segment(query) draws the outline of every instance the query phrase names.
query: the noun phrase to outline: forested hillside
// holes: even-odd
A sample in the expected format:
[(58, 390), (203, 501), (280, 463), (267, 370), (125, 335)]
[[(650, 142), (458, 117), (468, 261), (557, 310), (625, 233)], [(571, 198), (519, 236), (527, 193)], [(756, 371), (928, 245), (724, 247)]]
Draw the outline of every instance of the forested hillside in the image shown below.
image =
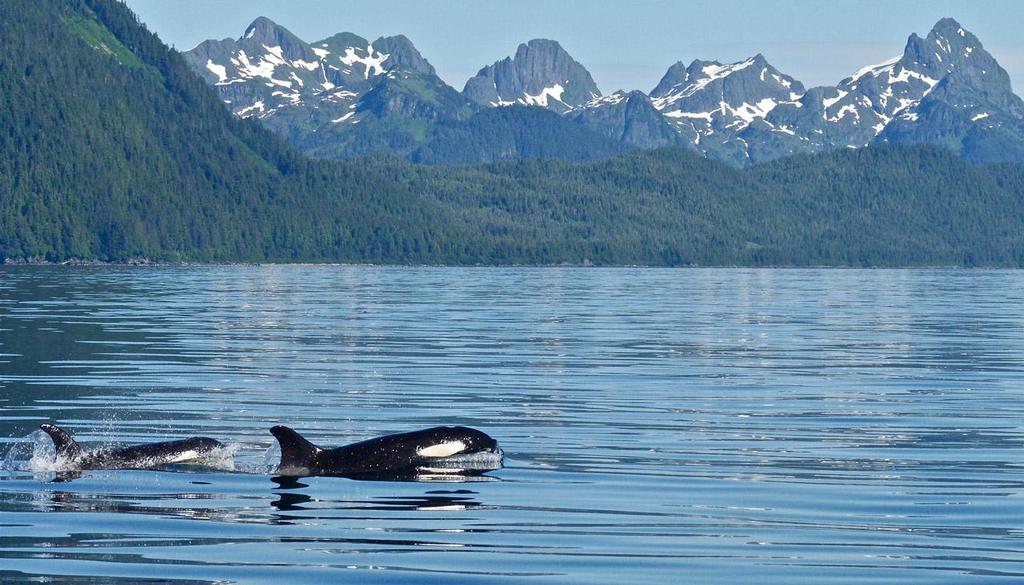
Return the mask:
[[(953, 265), (1024, 266), (1024, 171), (1020, 165), (974, 166), (936, 147), (876, 147), (784, 159), (742, 170), (681, 150), (636, 152), (597, 162), (530, 160), (461, 167), (420, 166), (385, 156), (342, 162), (309, 160), (254, 123), (236, 119), (176, 53), (143, 28), (126, 8), (113, 0), (42, 0), (0, 3), (0, 260), (306, 261), (451, 264), (579, 264), (858, 266)], [(453, 134), (446, 140), (517, 144), (517, 136), (493, 135), (486, 124), (467, 134)], [(521, 115), (510, 109), (493, 115)], [(433, 156), (447, 156), (440, 144)]]
[[(406, 240), (424, 241), (427, 233), (444, 231), (450, 225), (439, 205), (396, 187), (380, 174), (357, 165), (313, 164), (255, 123), (234, 118), (177, 54), (144, 29), (124, 6), (112, 0), (40, 0), (0, 3), (0, 152), (0, 257), (17, 258), (118, 260), (128, 258), (211, 260), (394, 260)], [(401, 257), (423, 261), (434, 258), (435, 249), (403, 250)]]

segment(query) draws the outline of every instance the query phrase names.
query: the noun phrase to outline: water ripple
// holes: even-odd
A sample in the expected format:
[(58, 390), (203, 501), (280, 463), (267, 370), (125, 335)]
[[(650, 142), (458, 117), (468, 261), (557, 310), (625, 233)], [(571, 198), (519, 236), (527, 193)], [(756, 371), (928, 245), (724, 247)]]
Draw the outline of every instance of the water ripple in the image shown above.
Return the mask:
[[(0, 456), (0, 580), (135, 583), (315, 582), (326, 580), (447, 582), (704, 583), (1013, 583), (1024, 578), (1024, 463), (1024, 273), (1013, 271), (900, 270), (896, 271), (556, 269), (270, 267), (0, 268)], [(323, 445), (338, 445), (385, 433), (438, 424), (470, 424), (500, 439), (508, 466), (480, 482), (378, 482), (316, 477), (290, 482), (267, 475), (271, 424), (287, 423)], [(18, 443), (44, 421), (58, 422), (91, 444), (135, 443), (203, 434), (234, 445), (235, 470), (91, 471), (69, 481), (22, 470)]]

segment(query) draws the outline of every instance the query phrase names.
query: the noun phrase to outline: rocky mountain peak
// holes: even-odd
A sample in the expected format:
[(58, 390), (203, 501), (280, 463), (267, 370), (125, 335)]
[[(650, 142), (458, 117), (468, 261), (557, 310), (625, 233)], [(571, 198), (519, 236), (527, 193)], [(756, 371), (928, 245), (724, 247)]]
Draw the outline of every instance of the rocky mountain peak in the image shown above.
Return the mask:
[(279, 46), (293, 43), (299, 39), (284, 27), (265, 17), (258, 17), (247, 27), (238, 41), (243, 42), (247, 41), (251, 44), (262, 44), (274, 46)]
[(564, 112), (598, 97), (601, 93), (589, 72), (555, 41), (546, 39), (535, 39), (519, 45), (514, 57), (501, 60), (481, 69), (478, 74), (467, 82), (463, 93), (471, 100), (482, 105), (497, 106), (516, 104), (539, 106)]
[[(901, 54), (880, 64), (866, 66), (833, 86), (809, 88), (777, 69), (760, 53), (734, 63), (698, 59), (673, 63), (650, 94), (625, 90), (603, 97), (589, 72), (554, 39), (534, 39), (517, 46), (513, 54), (480, 69), (466, 84), (461, 95), (438, 79), (433, 67), (405, 36), (383, 37), (371, 42), (353, 33), (340, 33), (309, 46), (269, 19), (256, 19), (238, 40), (206, 41), (185, 56), (239, 116), (256, 116), (290, 136), (298, 133), (292, 126), (303, 125), (317, 141), (339, 136), (340, 149), (364, 147), (347, 137), (377, 125), (382, 137), (411, 117), (431, 124), (470, 117), (478, 108), (519, 105), (549, 109), (618, 143), (639, 148), (673, 145), (692, 147), (712, 157), (747, 165), (795, 153), (864, 146), (880, 142), (920, 142), (962, 146), (978, 160), (1017, 156), (1024, 143), (1024, 102), (1012, 93), (1008, 75), (975, 36), (952, 17), (939, 20), (926, 35), (910, 34)], [(530, 117), (534, 113), (509, 115), (508, 120), (545, 119)]]
[(406, 71), (426, 75), (436, 75), (435, 69), (420, 53), (409, 39), (403, 35), (379, 38), (371, 43), (374, 49), (389, 56), (384, 65), (386, 70)]

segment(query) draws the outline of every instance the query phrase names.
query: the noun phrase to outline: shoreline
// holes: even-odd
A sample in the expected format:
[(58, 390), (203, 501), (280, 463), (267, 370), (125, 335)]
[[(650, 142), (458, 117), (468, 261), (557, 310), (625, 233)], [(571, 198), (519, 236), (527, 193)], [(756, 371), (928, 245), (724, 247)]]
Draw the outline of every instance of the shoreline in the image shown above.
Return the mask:
[(150, 259), (132, 259), (121, 261), (75, 260), (56, 262), (37, 259), (8, 259), (0, 260), (0, 268), (13, 267), (124, 268), (164, 268), (243, 267), (328, 267), (351, 268), (481, 268), (486, 269), (529, 268), (540, 269), (563, 268), (612, 269), (690, 269), (712, 270), (717, 269), (731, 270), (740, 269), (763, 270), (972, 270), (1023, 270), (1024, 266), (1012, 266), (990, 265), (968, 266), (952, 264), (889, 266), (809, 265), (681, 265), (675, 266), (643, 264), (595, 264), (591, 263), (529, 264), (431, 264), (425, 263), (389, 264), (329, 262), (236, 262), (158, 261)]

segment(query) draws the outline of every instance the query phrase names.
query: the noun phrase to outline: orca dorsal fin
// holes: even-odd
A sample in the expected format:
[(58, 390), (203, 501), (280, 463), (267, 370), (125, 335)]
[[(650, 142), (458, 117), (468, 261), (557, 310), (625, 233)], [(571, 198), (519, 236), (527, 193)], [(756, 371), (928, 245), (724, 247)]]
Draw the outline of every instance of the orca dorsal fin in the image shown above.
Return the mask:
[(294, 430), (288, 427), (279, 425), (271, 428), (270, 432), (279, 442), (281, 454), (280, 469), (306, 468), (310, 467), (315, 456), (321, 449), (303, 437)]
[(40, 429), (47, 433), (50, 437), (55, 445), (57, 457), (66, 459), (73, 460), (79, 457), (83, 454), (83, 450), (71, 436), (70, 434), (55, 425), (45, 423), (40, 425)]

